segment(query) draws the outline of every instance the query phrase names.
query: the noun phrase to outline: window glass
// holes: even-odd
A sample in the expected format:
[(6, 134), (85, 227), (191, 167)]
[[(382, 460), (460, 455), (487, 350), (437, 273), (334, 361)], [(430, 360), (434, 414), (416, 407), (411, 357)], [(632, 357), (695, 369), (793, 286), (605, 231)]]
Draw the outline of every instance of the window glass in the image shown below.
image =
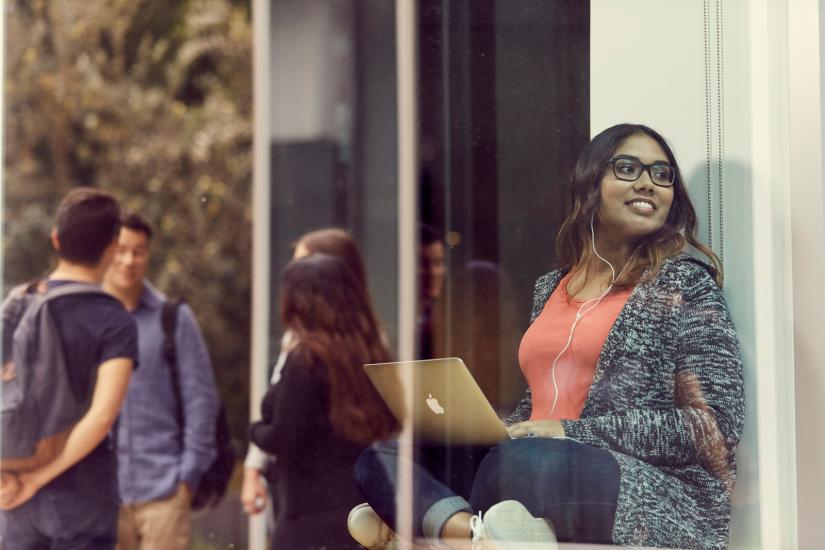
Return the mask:
[[(420, 2), (419, 45), (421, 141), (420, 220), (437, 234), (443, 249), (444, 274), (439, 295), (426, 308), (432, 309), (432, 343), (420, 342), (419, 357), (462, 356), (488, 398), (500, 412), (510, 411), (522, 394), (524, 383), (517, 362), (517, 346), (529, 321), (533, 282), (555, 264), (555, 236), (566, 207), (566, 183), (578, 153), (589, 138), (589, 10), (587, 2), (565, 2), (563, 8), (551, 2), (429, 1)], [(439, 254), (427, 230), (423, 230), (421, 248), (422, 265), (428, 254)]]
[(304, 233), (330, 226), (348, 230), (361, 247), (375, 306), (391, 340), (395, 340), (396, 306), (397, 189), (396, 134), (396, 84), (394, 38), (394, 11), (392, 3), (376, 1), (346, 2), (279, 0), (271, 4), (271, 213), (271, 254), (272, 296), (271, 321), (273, 358), (278, 355), (281, 331), (277, 290), (281, 274), (292, 255), (295, 244)]

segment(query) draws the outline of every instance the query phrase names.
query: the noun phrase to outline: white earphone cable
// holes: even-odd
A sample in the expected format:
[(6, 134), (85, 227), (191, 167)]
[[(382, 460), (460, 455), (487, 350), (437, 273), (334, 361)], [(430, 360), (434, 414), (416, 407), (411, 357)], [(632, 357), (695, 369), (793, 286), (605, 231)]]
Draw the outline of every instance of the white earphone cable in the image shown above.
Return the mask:
[[(593, 252), (598, 258), (609, 266), (611, 271), (611, 281), (606, 290), (599, 296), (584, 302), (577, 312), (576, 317), (571, 326), (566, 344), (555, 358), (552, 364), (551, 373), (554, 391), (554, 398), (550, 413), (551, 417), (557, 405), (559, 396), (559, 390), (556, 375), (556, 366), (558, 361), (571, 345), (575, 329), (582, 317), (597, 307), (605, 296), (610, 293), (615, 282), (620, 278), (629, 262), (625, 262), (625, 264), (617, 277), (615, 271), (611, 263), (601, 256), (596, 249), (595, 244), (595, 235), (593, 223), (593, 216), (591, 216), (590, 229), (591, 227), (591, 244)], [(593, 302), (595, 302), (589, 309), (584, 309)]]

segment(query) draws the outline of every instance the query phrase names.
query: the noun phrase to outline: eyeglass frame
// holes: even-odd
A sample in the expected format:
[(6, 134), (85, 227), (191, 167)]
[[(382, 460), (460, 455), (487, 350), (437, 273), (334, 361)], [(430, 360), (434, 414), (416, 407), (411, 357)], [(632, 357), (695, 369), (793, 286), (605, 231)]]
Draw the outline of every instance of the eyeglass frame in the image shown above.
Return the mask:
[[(619, 180), (629, 182), (635, 182), (639, 180), (644, 172), (647, 171), (649, 178), (654, 185), (665, 188), (670, 188), (675, 185), (676, 175), (676, 169), (669, 163), (658, 161), (648, 164), (643, 163), (641, 160), (635, 157), (623, 155), (619, 155), (612, 158), (606, 162), (606, 165), (611, 165), (614, 177)], [(629, 160), (635, 162), (641, 165), (641, 169), (638, 175), (635, 179), (627, 179), (616, 173), (616, 166), (614, 162), (618, 160)], [(665, 185), (655, 182), (650, 170), (650, 168), (654, 166), (667, 166), (671, 171), (672, 176), (669, 185)]]

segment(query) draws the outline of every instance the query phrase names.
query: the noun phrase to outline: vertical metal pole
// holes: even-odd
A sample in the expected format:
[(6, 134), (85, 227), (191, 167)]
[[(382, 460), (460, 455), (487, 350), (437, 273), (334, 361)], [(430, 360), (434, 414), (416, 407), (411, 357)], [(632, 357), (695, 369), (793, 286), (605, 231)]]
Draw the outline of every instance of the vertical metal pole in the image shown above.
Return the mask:
[(398, 0), (396, 8), (398, 93), (398, 187), (399, 285), (399, 345), (398, 354), (400, 360), (414, 360), (415, 336), (417, 257), (416, 226), (418, 173), (417, 142), (417, 63), (415, 0)]
[[(250, 364), (250, 420), (257, 419), (260, 403), (267, 386), (266, 376), (270, 353), (269, 323), (270, 319), (270, 207), (270, 132), (270, 0), (253, 0), (253, 116), (254, 126), (253, 149), (253, 191), (252, 195), (253, 221), (252, 303), (252, 330)], [(249, 518), (248, 541), (250, 550), (264, 550), (266, 545), (266, 519), (264, 513)]]
[[(416, 220), (418, 207), (417, 202), (418, 172), (417, 89), (417, 15), (416, 0), (396, 0), (396, 23), (398, 103), (398, 217), (399, 283), (398, 355), (400, 360), (413, 360), (415, 347), (415, 326), (417, 311), (416, 289), (417, 265)], [(404, 541), (412, 541), (411, 523), (412, 513), (412, 444), (411, 432), (406, 425), (401, 434), (401, 450), (402, 458), (399, 468), (399, 490), (396, 496), (399, 533)], [(410, 404), (412, 397), (412, 387), (411, 380), (402, 381), (406, 391), (405, 401)]]

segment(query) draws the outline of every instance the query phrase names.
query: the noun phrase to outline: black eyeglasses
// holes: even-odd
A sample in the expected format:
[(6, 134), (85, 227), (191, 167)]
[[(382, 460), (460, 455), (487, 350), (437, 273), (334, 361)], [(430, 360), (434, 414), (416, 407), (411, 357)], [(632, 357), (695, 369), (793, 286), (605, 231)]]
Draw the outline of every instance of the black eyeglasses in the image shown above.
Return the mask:
[(655, 185), (663, 187), (671, 187), (675, 181), (675, 170), (671, 165), (661, 162), (655, 162), (651, 164), (645, 164), (636, 158), (627, 156), (617, 156), (607, 162), (612, 165), (614, 176), (618, 179), (631, 182), (638, 180), (643, 172), (647, 171), (651, 180)]

